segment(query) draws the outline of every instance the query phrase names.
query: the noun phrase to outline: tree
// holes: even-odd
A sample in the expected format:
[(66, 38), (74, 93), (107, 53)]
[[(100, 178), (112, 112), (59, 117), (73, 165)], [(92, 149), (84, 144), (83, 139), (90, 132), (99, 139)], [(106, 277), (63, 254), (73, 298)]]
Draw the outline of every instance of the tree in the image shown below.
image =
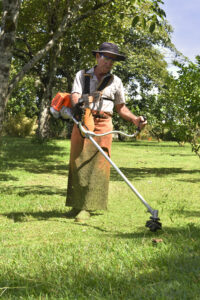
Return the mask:
[(190, 62), (186, 64), (182, 64), (175, 62), (175, 65), (180, 68), (178, 78), (172, 81), (169, 91), (169, 95), (171, 104), (174, 108), (174, 112), (175, 130), (171, 132), (174, 132), (175, 137), (177, 137), (184, 142), (188, 142), (192, 145), (192, 149), (200, 158), (200, 93), (200, 84), (199, 86), (200, 78), (200, 56), (196, 56), (196, 63)]
[(196, 56), (196, 63), (191, 62), (183, 63), (173, 62), (179, 68), (178, 77), (169, 76), (164, 87), (158, 95), (152, 95), (153, 101), (149, 98), (149, 103), (152, 103), (152, 110), (151, 114), (155, 117), (151, 118), (152, 124), (152, 130), (160, 134), (166, 135), (166, 130), (169, 138), (176, 141), (179, 143), (189, 142), (192, 146), (192, 150), (200, 157), (200, 84), (199, 86), (200, 78), (200, 56)]
[[(32, 69), (41, 78), (41, 73), (49, 72), (49, 76), (46, 76), (48, 83), (44, 85), (48, 87), (44, 96), (46, 99), (41, 106), (41, 115), (45, 125), (48, 115), (48, 106), (53, 79), (55, 80), (57, 74), (55, 68), (56, 61), (53, 59), (54, 53), (53, 49), (59, 48), (58, 42), (63, 46), (61, 50), (61, 57), (64, 49), (68, 54), (66, 67), (69, 83), (75, 69), (70, 70), (71, 66), (80, 63), (80, 58), (83, 57), (82, 63), (87, 60), (86, 47), (87, 44), (87, 53), (91, 50), (94, 45), (106, 39), (114, 40), (120, 44), (124, 43), (123, 33), (125, 28), (133, 26), (142, 22), (152, 33), (156, 25), (160, 27), (160, 19), (165, 18), (165, 13), (159, 6), (160, 0), (146, 0), (142, 1), (136, 0), (108, 0), (96, 1), (92, 0), (88, 1), (83, 0), (75, 1), (63, 1), (52, 0), (51, 2), (47, 1), (30, 0), (30, 2), (22, 1), (19, 22), (20, 25), (17, 31), (17, 37), (18, 47), (16, 47), (15, 56), (14, 58), (18, 57), (17, 67), (20, 67), (16, 76), (9, 82), (8, 78), (9, 70), (4, 78), (2, 82), (6, 82), (7, 87), (4, 93), (2, 87), (0, 90), (0, 132), (2, 127), (3, 115), (8, 98), (21, 79)], [(19, 13), (19, 9), (20, 1), (15, 0), (9, 1), (4, 0), (3, 13), (3, 17), (5, 12), (6, 4), (11, 10), (11, 2), (17, 4), (15, 12)], [(12, 42), (12, 47), (9, 48), (10, 58), (13, 54), (14, 42)], [(5, 49), (5, 45), (1, 42), (1, 54)], [(12, 21), (17, 20), (12, 13), (11, 17)], [(16, 35), (16, 23), (12, 34)], [(4, 40), (4, 30), (2, 30), (1, 39)], [(1, 28), (4, 28), (4, 21)], [(8, 65), (10, 68), (10, 60)], [(0, 71), (2, 66), (0, 63)], [(100, 29), (97, 32), (96, 28)], [(0, 57), (1, 62), (3, 57)]]
[[(64, 33), (67, 27), (71, 27), (73, 23), (76, 23), (86, 18), (92, 14), (101, 7), (109, 4), (112, 0), (103, 1), (102, 3), (95, 4), (94, 7), (85, 13), (82, 14), (78, 13), (74, 17), (73, 12), (74, 3), (72, 3), (72, 14), (70, 8), (63, 18), (56, 32), (53, 36), (48, 37), (48, 40), (44, 47), (38, 51), (34, 55), (22, 68), (19, 72), (13, 79), (10, 83), (9, 81), (10, 69), (11, 65), (11, 61), (13, 54), (13, 50), (15, 43), (15, 39), (17, 31), (17, 23), (19, 14), (19, 10), (21, 2), (20, 0), (3, 0), (2, 13), (1, 25), (0, 48), (0, 75), (1, 73), (0, 82), (0, 135), (2, 132), (2, 128), (4, 117), (4, 113), (8, 99), (11, 93), (18, 83), (30, 70), (39, 61), (46, 55)], [(80, 1), (79, 4), (74, 7), (78, 7), (84, 3), (84, 1)], [(28, 5), (35, 4), (33, 0), (28, 2)], [(22, 1), (22, 5), (26, 5), (26, 1)], [(37, 1), (39, 8), (41, 3)]]
[(4, 0), (2, 2), (1, 30), (0, 35), (0, 134), (1, 136), (3, 122), (4, 118), (4, 114), (8, 92), (9, 84), (9, 79), (11, 63), (14, 45), (15, 43), (16, 31), (19, 13), (20, 5), (20, 0), (12, 0), (8, 1)]
[[(134, 28), (127, 29), (124, 34), (125, 40), (125, 45), (127, 53), (127, 58), (126, 63), (118, 66), (115, 71), (123, 80), (126, 85), (127, 95), (127, 105), (132, 112), (139, 115), (143, 115), (147, 117), (149, 123), (156, 120), (156, 126), (160, 127), (159, 122), (159, 118), (157, 118), (157, 113), (158, 109), (157, 102), (157, 98), (154, 96), (155, 90), (158, 94), (170, 76), (167, 69), (167, 64), (164, 56), (160, 50), (161, 47), (170, 49), (175, 55), (178, 53), (175, 47), (171, 42), (170, 37), (172, 30), (171, 26), (164, 21), (160, 24), (163, 25), (158, 27), (152, 33), (145, 27), (141, 27), (139, 24)], [(114, 123), (116, 128), (120, 126), (123, 130), (131, 132), (132, 128), (128, 123), (124, 123), (115, 113), (114, 118)], [(160, 106), (159, 111), (160, 113)]]

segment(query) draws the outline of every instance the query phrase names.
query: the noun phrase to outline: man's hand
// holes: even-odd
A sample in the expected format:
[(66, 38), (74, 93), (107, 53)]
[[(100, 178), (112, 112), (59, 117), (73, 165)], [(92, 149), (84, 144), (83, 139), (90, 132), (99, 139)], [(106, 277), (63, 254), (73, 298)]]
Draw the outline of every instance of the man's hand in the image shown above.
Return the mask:
[(140, 117), (136, 117), (135, 122), (134, 122), (138, 129), (141, 130), (146, 126), (147, 122), (146, 118), (142, 116), (138, 116)]
[(73, 114), (78, 121), (81, 121), (84, 114), (84, 102), (82, 98), (79, 98), (78, 103), (76, 103), (73, 109)]

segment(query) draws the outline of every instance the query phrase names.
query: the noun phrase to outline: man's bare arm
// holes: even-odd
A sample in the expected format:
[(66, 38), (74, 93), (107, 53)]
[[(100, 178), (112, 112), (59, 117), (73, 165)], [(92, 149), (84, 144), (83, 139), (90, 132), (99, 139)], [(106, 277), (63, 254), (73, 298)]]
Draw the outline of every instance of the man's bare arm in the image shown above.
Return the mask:
[(138, 116), (140, 117), (135, 116), (127, 107), (125, 104), (119, 104), (117, 105), (116, 106), (116, 110), (119, 115), (124, 119), (133, 123), (133, 124), (141, 129), (147, 124), (147, 122), (144, 118), (143, 116)]

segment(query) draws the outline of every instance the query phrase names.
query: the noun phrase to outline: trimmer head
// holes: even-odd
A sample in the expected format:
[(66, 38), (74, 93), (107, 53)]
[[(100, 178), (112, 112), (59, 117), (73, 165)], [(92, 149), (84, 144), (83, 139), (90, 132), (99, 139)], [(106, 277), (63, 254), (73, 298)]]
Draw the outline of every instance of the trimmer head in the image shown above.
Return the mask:
[(150, 218), (151, 219), (146, 222), (146, 228), (147, 226), (150, 230), (150, 231), (154, 232), (158, 230), (161, 230), (162, 228), (162, 223), (158, 221), (160, 221), (160, 220), (159, 218), (155, 218), (151, 216)]

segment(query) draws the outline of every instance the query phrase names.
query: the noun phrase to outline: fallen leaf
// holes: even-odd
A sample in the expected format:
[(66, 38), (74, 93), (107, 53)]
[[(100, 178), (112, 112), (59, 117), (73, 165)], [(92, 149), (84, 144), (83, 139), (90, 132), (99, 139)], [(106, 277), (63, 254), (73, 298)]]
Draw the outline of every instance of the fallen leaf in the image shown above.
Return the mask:
[(152, 242), (156, 244), (158, 243), (162, 243), (163, 241), (163, 239), (158, 239), (154, 238), (153, 237)]

